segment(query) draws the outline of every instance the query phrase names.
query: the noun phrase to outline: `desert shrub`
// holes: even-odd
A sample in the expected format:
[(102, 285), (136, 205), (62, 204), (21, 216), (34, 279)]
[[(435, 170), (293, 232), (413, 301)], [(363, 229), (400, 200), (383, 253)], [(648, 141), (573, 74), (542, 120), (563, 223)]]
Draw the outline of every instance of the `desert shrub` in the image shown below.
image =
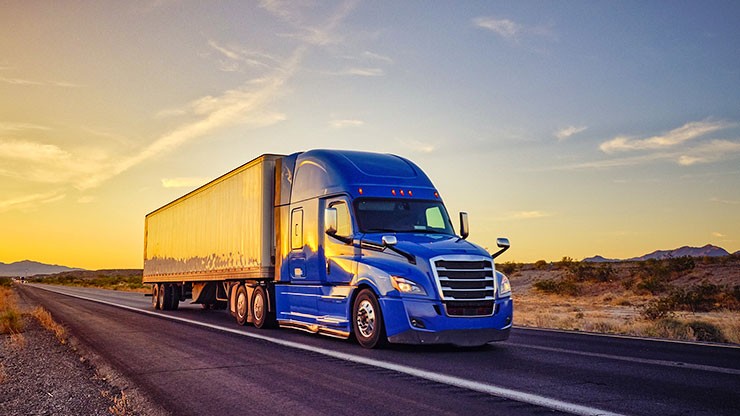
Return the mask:
[(666, 267), (669, 272), (674, 272), (678, 273), (686, 271), (691, 270), (695, 267), (695, 262), (693, 258), (688, 256), (681, 256), (683, 257), (670, 258), (666, 260)]
[(539, 270), (542, 270), (547, 268), (548, 264), (545, 260), (539, 260), (534, 263), (534, 267)]
[(576, 295), (580, 294), (580, 288), (576, 282), (568, 279), (550, 279), (546, 280), (542, 280), (535, 282), (533, 286), (538, 290), (545, 293), (576, 296)]
[(0, 277), (0, 287), (11, 287), (12, 285), (12, 279), (9, 277)]
[(574, 260), (570, 257), (564, 256), (558, 264), (558, 268), (568, 269), (571, 267), (574, 262)]
[(497, 265), (497, 269), (503, 273), (507, 275), (511, 275), (512, 274), (519, 269), (519, 265), (515, 263), (511, 262), (505, 262), (507, 263), (499, 264)]
[(718, 342), (726, 342), (726, 338), (721, 329), (717, 326), (708, 322), (698, 321), (692, 321), (687, 324), (697, 341)]
[(657, 294), (666, 291), (670, 287), (667, 276), (661, 273), (655, 274), (642, 275), (638, 284), (637, 282), (636, 288), (641, 291), (646, 291), (652, 294)]
[(568, 268), (570, 276), (575, 280), (581, 282), (587, 281), (598, 282), (608, 282), (615, 274), (613, 267), (609, 264), (603, 264), (596, 266), (589, 263), (579, 262), (572, 262)]
[(641, 313), (643, 317), (649, 320), (655, 320), (668, 318), (673, 316), (674, 312), (674, 306), (673, 302), (669, 299), (665, 298), (661, 298), (650, 301), (642, 307)]
[(646, 330), (646, 335), (663, 338), (675, 339), (690, 340), (691, 338), (690, 328), (685, 324), (678, 320), (671, 318), (665, 318), (656, 321), (651, 327)]

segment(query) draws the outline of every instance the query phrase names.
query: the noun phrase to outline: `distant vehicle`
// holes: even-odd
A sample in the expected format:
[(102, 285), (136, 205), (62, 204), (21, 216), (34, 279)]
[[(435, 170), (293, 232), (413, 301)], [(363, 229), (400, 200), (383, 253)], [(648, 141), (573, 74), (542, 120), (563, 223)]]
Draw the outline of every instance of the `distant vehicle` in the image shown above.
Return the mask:
[(26, 279), (25, 277), (21, 277), (20, 280), (21, 283), (26, 283)]
[(510, 247), (507, 239), (497, 239), (500, 250), (492, 255), (482, 248), (465, 240), (469, 233), (467, 213), (460, 213), (460, 232), (457, 236), (439, 193), (424, 172), (411, 161), (394, 155), (349, 151), (315, 150), (285, 156), (265, 154), (146, 215), (143, 283), (151, 284), (154, 309), (175, 310), (180, 302), (188, 299), (207, 308), (227, 308), (240, 324), (252, 323), (257, 329), (277, 325), (342, 338), (354, 336), (362, 347), (373, 348), (385, 343), (479, 345), (509, 338), (513, 307), (509, 278), (495, 270), (493, 259)]

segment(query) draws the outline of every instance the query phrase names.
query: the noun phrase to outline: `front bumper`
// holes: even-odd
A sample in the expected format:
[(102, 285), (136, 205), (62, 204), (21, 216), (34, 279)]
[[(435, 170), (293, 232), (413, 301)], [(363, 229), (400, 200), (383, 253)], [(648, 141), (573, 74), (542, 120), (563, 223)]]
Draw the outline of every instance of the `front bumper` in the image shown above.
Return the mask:
[(459, 346), (475, 346), (508, 339), (512, 324), (513, 310), (513, 301), (509, 298), (496, 300), (495, 313), (491, 316), (472, 317), (452, 316), (447, 316), (441, 303), (437, 301), (418, 299), (383, 298), (381, 302), (388, 339), (390, 343), (415, 344), (451, 344)]
[(502, 341), (508, 339), (511, 326), (504, 329), (491, 329), (457, 330), (450, 330), (437, 332), (425, 331), (414, 329), (410, 329), (404, 332), (388, 337), (389, 342), (393, 343), (408, 344), (450, 344), (458, 346), (478, 346), (495, 341)]

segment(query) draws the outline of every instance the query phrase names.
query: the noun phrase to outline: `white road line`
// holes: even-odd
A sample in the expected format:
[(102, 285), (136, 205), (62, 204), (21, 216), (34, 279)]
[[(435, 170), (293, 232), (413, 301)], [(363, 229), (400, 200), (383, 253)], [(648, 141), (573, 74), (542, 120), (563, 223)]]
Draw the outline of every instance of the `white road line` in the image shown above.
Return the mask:
[(657, 365), (678, 368), (683, 368), (735, 375), (740, 375), (740, 370), (728, 368), (688, 363), (673, 361), (648, 359), (633, 357), (628, 357), (615, 355), (571, 350), (551, 347), (537, 346), (510, 342), (507, 344), (519, 347), (554, 352), (593, 357), (638, 363)]
[(538, 395), (447, 375), (407, 366), (325, 349), (279, 339), (259, 334), (246, 332), (242, 330), (205, 323), (152, 311), (101, 300), (44, 287), (35, 286), (41, 289), (77, 298), (172, 320), (191, 324), (262, 340), (286, 347), (321, 354), (326, 356), (351, 362), (385, 369), (436, 382), (525, 403), (578, 415), (591, 416), (621, 416), (620, 414), (592, 407), (584, 406)]

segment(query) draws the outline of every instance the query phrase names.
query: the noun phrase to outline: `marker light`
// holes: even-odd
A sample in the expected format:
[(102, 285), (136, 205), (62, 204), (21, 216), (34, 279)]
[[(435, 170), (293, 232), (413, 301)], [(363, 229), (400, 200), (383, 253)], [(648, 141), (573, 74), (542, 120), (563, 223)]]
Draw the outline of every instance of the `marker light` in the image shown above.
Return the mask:
[(358, 191), (361, 196), (363, 193), (363, 189), (361, 188), (359, 188)]
[(439, 198), (439, 196), (438, 192), (435, 191), (434, 194), (435, 198)]
[(409, 196), (413, 196), (411, 189), (410, 191), (409, 189), (408, 194)]
[(395, 197), (396, 193), (395, 189), (394, 188), (391, 192), (393, 196), (394, 195)]
[(404, 190), (400, 190), (400, 195), (402, 196), (406, 195), (404, 193)]

